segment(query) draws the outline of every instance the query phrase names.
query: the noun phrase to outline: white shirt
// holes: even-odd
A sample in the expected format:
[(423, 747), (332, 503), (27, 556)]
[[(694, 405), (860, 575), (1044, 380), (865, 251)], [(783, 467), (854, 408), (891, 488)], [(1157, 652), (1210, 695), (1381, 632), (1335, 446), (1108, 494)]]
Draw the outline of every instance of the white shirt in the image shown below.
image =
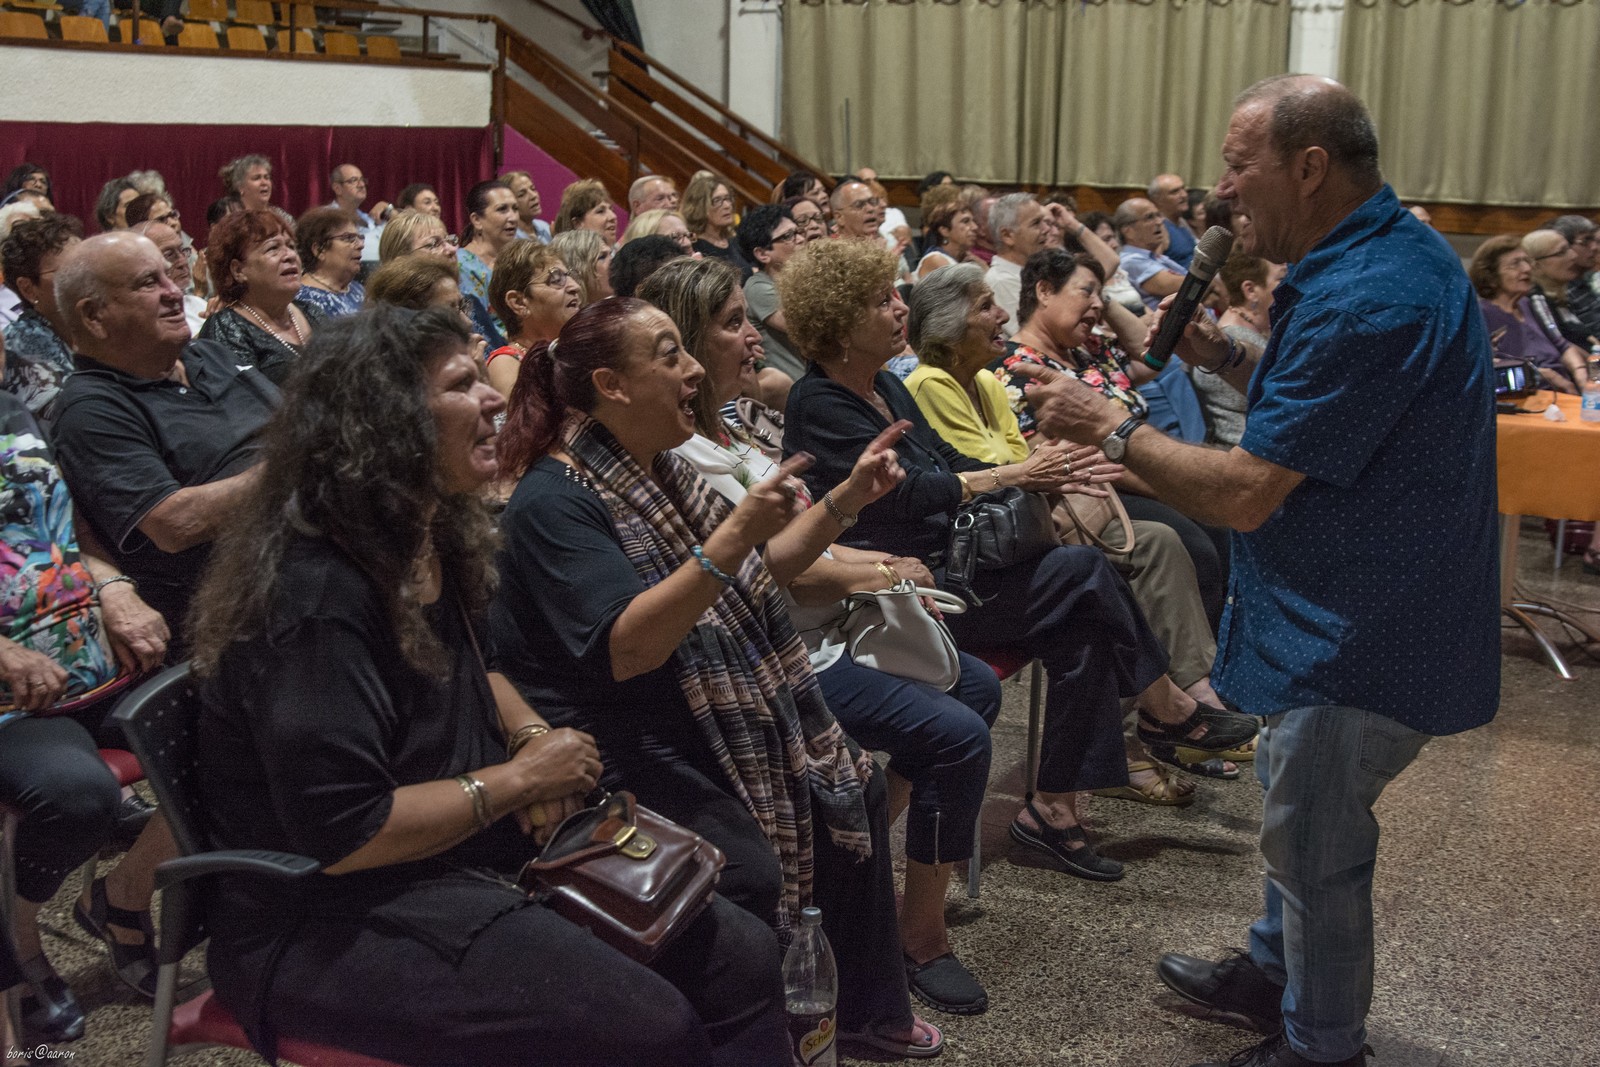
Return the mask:
[(1022, 266), (995, 255), (984, 279), (994, 294), (995, 302), (1006, 310), (1010, 317), (1003, 329), (1007, 338), (1013, 336), (1020, 327), (1017, 316), (1020, 299)]

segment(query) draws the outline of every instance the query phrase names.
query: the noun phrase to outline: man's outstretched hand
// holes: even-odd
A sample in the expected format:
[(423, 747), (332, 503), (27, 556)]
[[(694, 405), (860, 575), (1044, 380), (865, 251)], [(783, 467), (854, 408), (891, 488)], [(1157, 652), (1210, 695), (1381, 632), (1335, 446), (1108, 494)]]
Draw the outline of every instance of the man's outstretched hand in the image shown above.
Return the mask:
[(1025, 394), (1033, 409), (1039, 430), (1048, 437), (1089, 445), (1098, 445), (1128, 417), (1126, 409), (1103, 396), (1076, 378), (1052, 368), (1020, 361), (1011, 371), (1013, 375), (1032, 380), (1024, 384)]

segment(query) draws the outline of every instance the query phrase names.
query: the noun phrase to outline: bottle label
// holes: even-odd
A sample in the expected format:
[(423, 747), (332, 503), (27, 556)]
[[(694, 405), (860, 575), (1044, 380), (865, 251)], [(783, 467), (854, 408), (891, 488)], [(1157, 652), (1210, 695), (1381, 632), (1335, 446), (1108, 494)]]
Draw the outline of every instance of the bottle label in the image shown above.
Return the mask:
[(836, 1062), (835, 1038), (836, 1034), (834, 1011), (797, 1013), (791, 1011), (788, 1016), (788, 1027), (797, 1062), (804, 1067), (832, 1067)]

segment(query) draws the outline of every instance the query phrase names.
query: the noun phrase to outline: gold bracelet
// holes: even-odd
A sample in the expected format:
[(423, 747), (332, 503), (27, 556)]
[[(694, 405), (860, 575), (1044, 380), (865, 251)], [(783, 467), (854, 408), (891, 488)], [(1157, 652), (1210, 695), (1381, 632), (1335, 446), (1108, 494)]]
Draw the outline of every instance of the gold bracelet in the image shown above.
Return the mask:
[(533, 738), (550, 732), (550, 727), (542, 723), (531, 723), (525, 725), (514, 732), (507, 742), (508, 757), (514, 757), (525, 744)]
[(471, 799), (474, 815), (481, 829), (487, 829), (492, 823), (486, 787), (479, 779), (467, 774), (456, 775), (455, 780)]
[(874, 565), (879, 572), (889, 583), (891, 587), (897, 585), (901, 580), (897, 573), (885, 561), (877, 561)]
[(962, 487), (962, 493), (961, 500), (964, 502), (971, 499), (974, 494), (971, 486), (964, 473), (957, 473), (957, 477)]
[(994, 483), (994, 491), (999, 491), (1003, 486), (998, 471), (998, 467), (990, 467), (988, 472)]

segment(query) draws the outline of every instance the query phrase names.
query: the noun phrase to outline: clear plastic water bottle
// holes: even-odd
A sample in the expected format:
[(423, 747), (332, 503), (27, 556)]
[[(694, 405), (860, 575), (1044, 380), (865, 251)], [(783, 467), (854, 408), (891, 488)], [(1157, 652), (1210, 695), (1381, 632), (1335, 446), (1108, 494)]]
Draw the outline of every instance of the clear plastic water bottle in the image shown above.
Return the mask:
[(1582, 422), (1600, 422), (1600, 348), (1592, 349), (1587, 364), (1588, 379), (1582, 394), (1580, 416)]
[(802, 909), (800, 922), (783, 961), (785, 1004), (794, 1063), (803, 1067), (837, 1067), (836, 1032), (837, 970), (828, 940), (821, 927), (821, 911), (814, 906)]

